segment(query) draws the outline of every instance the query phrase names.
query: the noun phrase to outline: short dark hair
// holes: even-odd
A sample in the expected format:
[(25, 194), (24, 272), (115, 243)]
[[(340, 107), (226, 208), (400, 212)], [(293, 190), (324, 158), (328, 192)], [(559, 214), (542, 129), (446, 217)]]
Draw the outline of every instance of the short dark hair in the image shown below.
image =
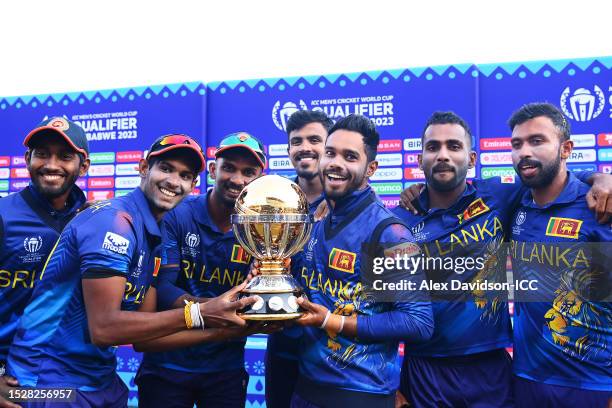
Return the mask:
[(465, 120), (455, 113), (451, 111), (436, 111), (431, 115), (427, 121), (423, 130), (421, 138), (421, 142), (423, 142), (427, 128), (432, 125), (443, 124), (456, 124), (460, 126), (464, 129), (465, 133), (468, 137), (470, 148), (473, 144), (473, 140), (471, 132), (469, 126)]
[(329, 131), (329, 135), (338, 130), (343, 130), (352, 131), (362, 134), (364, 146), (366, 153), (368, 162), (375, 160), (375, 159), (380, 138), (379, 134), (373, 122), (368, 118), (362, 115), (356, 114), (351, 114), (339, 120), (333, 125)]
[(333, 122), (323, 111), (303, 110), (299, 110), (292, 114), (289, 118), (286, 124), (286, 131), (287, 135), (296, 130), (298, 130), (311, 123), (319, 123), (328, 131), (333, 126)]
[(529, 120), (543, 116), (550, 119), (559, 132), (560, 140), (562, 142), (569, 140), (571, 133), (571, 128), (569, 123), (561, 111), (555, 105), (545, 102), (537, 102), (523, 105), (523, 106), (513, 113), (508, 122), (511, 132), (518, 125), (522, 124)]

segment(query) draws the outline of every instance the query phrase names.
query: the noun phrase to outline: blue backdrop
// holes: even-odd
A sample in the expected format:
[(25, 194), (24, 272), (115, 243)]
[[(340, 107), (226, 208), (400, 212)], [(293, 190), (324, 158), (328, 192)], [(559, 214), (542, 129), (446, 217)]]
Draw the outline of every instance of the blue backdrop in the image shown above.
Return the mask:
[[(21, 143), (26, 134), (47, 115), (63, 115), (82, 124), (90, 139), (92, 166), (88, 176), (78, 181), (90, 198), (103, 198), (123, 194), (139, 184), (135, 165), (154, 139), (166, 133), (186, 133), (200, 140), (209, 160), (214, 157), (214, 147), (226, 134), (241, 130), (254, 134), (266, 144), (269, 158), (269, 172), (289, 176), (295, 175), (287, 157), (287, 138), (283, 128), (289, 115), (298, 109), (321, 109), (335, 119), (350, 113), (360, 113), (370, 117), (377, 124), (382, 139), (378, 149), (380, 166), (371, 184), (388, 205), (396, 206), (400, 191), (408, 184), (424, 180), (416, 162), (423, 125), (434, 110), (453, 110), (467, 120), (475, 136), (475, 149), (479, 154), (478, 166), (471, 175), (484, 177), (501, 176), (510, 182), (515, 178), (510, 159), (509, 131), (506, 122), (513, 111), (526, 102), (547, 101), (561, 107), (571, 123), (575, 150), (570, 160), (570, 168), (612, 172), (612, 56), (603, 58), (489, 65), (457, 65), (320, 76), (266, 79), (211, 83), (190, 83), (64, 94), (0, 98), (1, 145), (0, 150), (0, 196), (19, 190), (27, 184), (29, 177), (23, 161), (24, 148)], [(264, 407), (264, 364), (265, 336), (254, 336), (248, 341), (245, 365), (250, 376), (247, 407)], [(132, 381), (141, 357), (129, 347), (121, 347), (119, 351), (118, 370), (132, 392), (130, 403), (136, 404), (136, 390)], [(205, 175), (201, 184), (212, 184)]]

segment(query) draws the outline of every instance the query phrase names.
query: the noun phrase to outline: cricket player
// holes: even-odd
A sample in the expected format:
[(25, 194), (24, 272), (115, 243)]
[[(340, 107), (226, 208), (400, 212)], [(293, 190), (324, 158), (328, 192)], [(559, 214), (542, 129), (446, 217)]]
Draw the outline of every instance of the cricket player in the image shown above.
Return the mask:
[(577, 179), (567, 168), (567, 160), (571, 154), (573, 143), (570, 139), (570, 125), (558, 108), (546, 103), (531, 103), (520, 108), (510, 118), (512, 157), (515, 170), (529, 190), (524, 193), (513, 218), (511, 254), (515, 279), (535, 282), (538, 290), (521, 292), (517, 297), (514, 325), (514, 358), (515, 402), (517, 407), (545, 406), (564, 407), (608, 407), (612, 400), (612, 321), (610, 251), (612, 232), (609, 224), (599, 224), (587, 205), (586, 198), (589, 187)]
[[(319, 175), (319, 162), (324, 153), (324, 147), (328, 132), (334, 122), (323, 112), (319, 111), (300, 110), (291, 115), (285, 128), (288, 136), (288, 155), (297, 174), (295, 181), (305, 193), (309, 203), (311, 214), (315, 211), (324, 198), (322, 181)], [(289, 406), (299, 371), (298, 356), (299, 339), (303, 332), (302, 328), (296, 325), (270, 335), (267, 343), (265, 380), (266, 394), (266, 407), (271, 408), (283, 408)]]

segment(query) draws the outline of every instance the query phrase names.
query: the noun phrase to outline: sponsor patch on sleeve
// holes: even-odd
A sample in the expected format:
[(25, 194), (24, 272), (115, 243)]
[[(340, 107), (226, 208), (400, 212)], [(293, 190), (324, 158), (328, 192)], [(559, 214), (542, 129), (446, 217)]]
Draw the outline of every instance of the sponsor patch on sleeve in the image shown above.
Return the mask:
[(129, 247), (130, 241), (124, 237), (115, 233), (109, 231), (106, 234), (103, 241), (102, 248), (120, 254), (127, 254), (128, 249)]

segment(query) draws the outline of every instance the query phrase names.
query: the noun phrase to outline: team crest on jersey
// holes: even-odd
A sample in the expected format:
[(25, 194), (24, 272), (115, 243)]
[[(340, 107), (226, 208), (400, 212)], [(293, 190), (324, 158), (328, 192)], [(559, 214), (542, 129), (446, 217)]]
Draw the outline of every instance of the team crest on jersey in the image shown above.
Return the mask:
[(457, 216), (459, 219), (459, 224), (462, 224), (463, 222), (475, 217), (486, 212), (490, 211), (490, 208), (483, 202), (482, 198), (478, 198), (470, 204), (462, 214), (458, 214)]
[(354, 273), (354, 269), (356, 261), (356, 254), (352, 252), (347, 251), (336, 248), (333, 248), (329, 255), (329, 262), (328, 266), (335, 269), (348, 273)]
[(569, 218), (551, 217), (549, 220), (546, 230), (546, 235), (549, 236), (560, 237), (565, 238), (578, 239), (580, 229), (583, 221)]
[(232, 250), (231, 261), (233, 262), (245, 264), (249, 264), (250, 262), (251, 257), (240, 245), (236, 244), (234, 244)]
[(157, 278), (161, 265), (161, 258), (159, 257), (155, 257), (154, 260), (154, 268), (152, 276), (155, 278), (156, 276)]
[(102, 246), (102, 248), (122, 255), (126, 254), (130, 243), (129, 240), (115, 233), (108, 231), (105, 236)]
[(200, 242), (200, 237), (199, 235), (194, 233), (188, 232), (185, 238), (185, 242), (189, 247), (194, 248), (198, 246)]

